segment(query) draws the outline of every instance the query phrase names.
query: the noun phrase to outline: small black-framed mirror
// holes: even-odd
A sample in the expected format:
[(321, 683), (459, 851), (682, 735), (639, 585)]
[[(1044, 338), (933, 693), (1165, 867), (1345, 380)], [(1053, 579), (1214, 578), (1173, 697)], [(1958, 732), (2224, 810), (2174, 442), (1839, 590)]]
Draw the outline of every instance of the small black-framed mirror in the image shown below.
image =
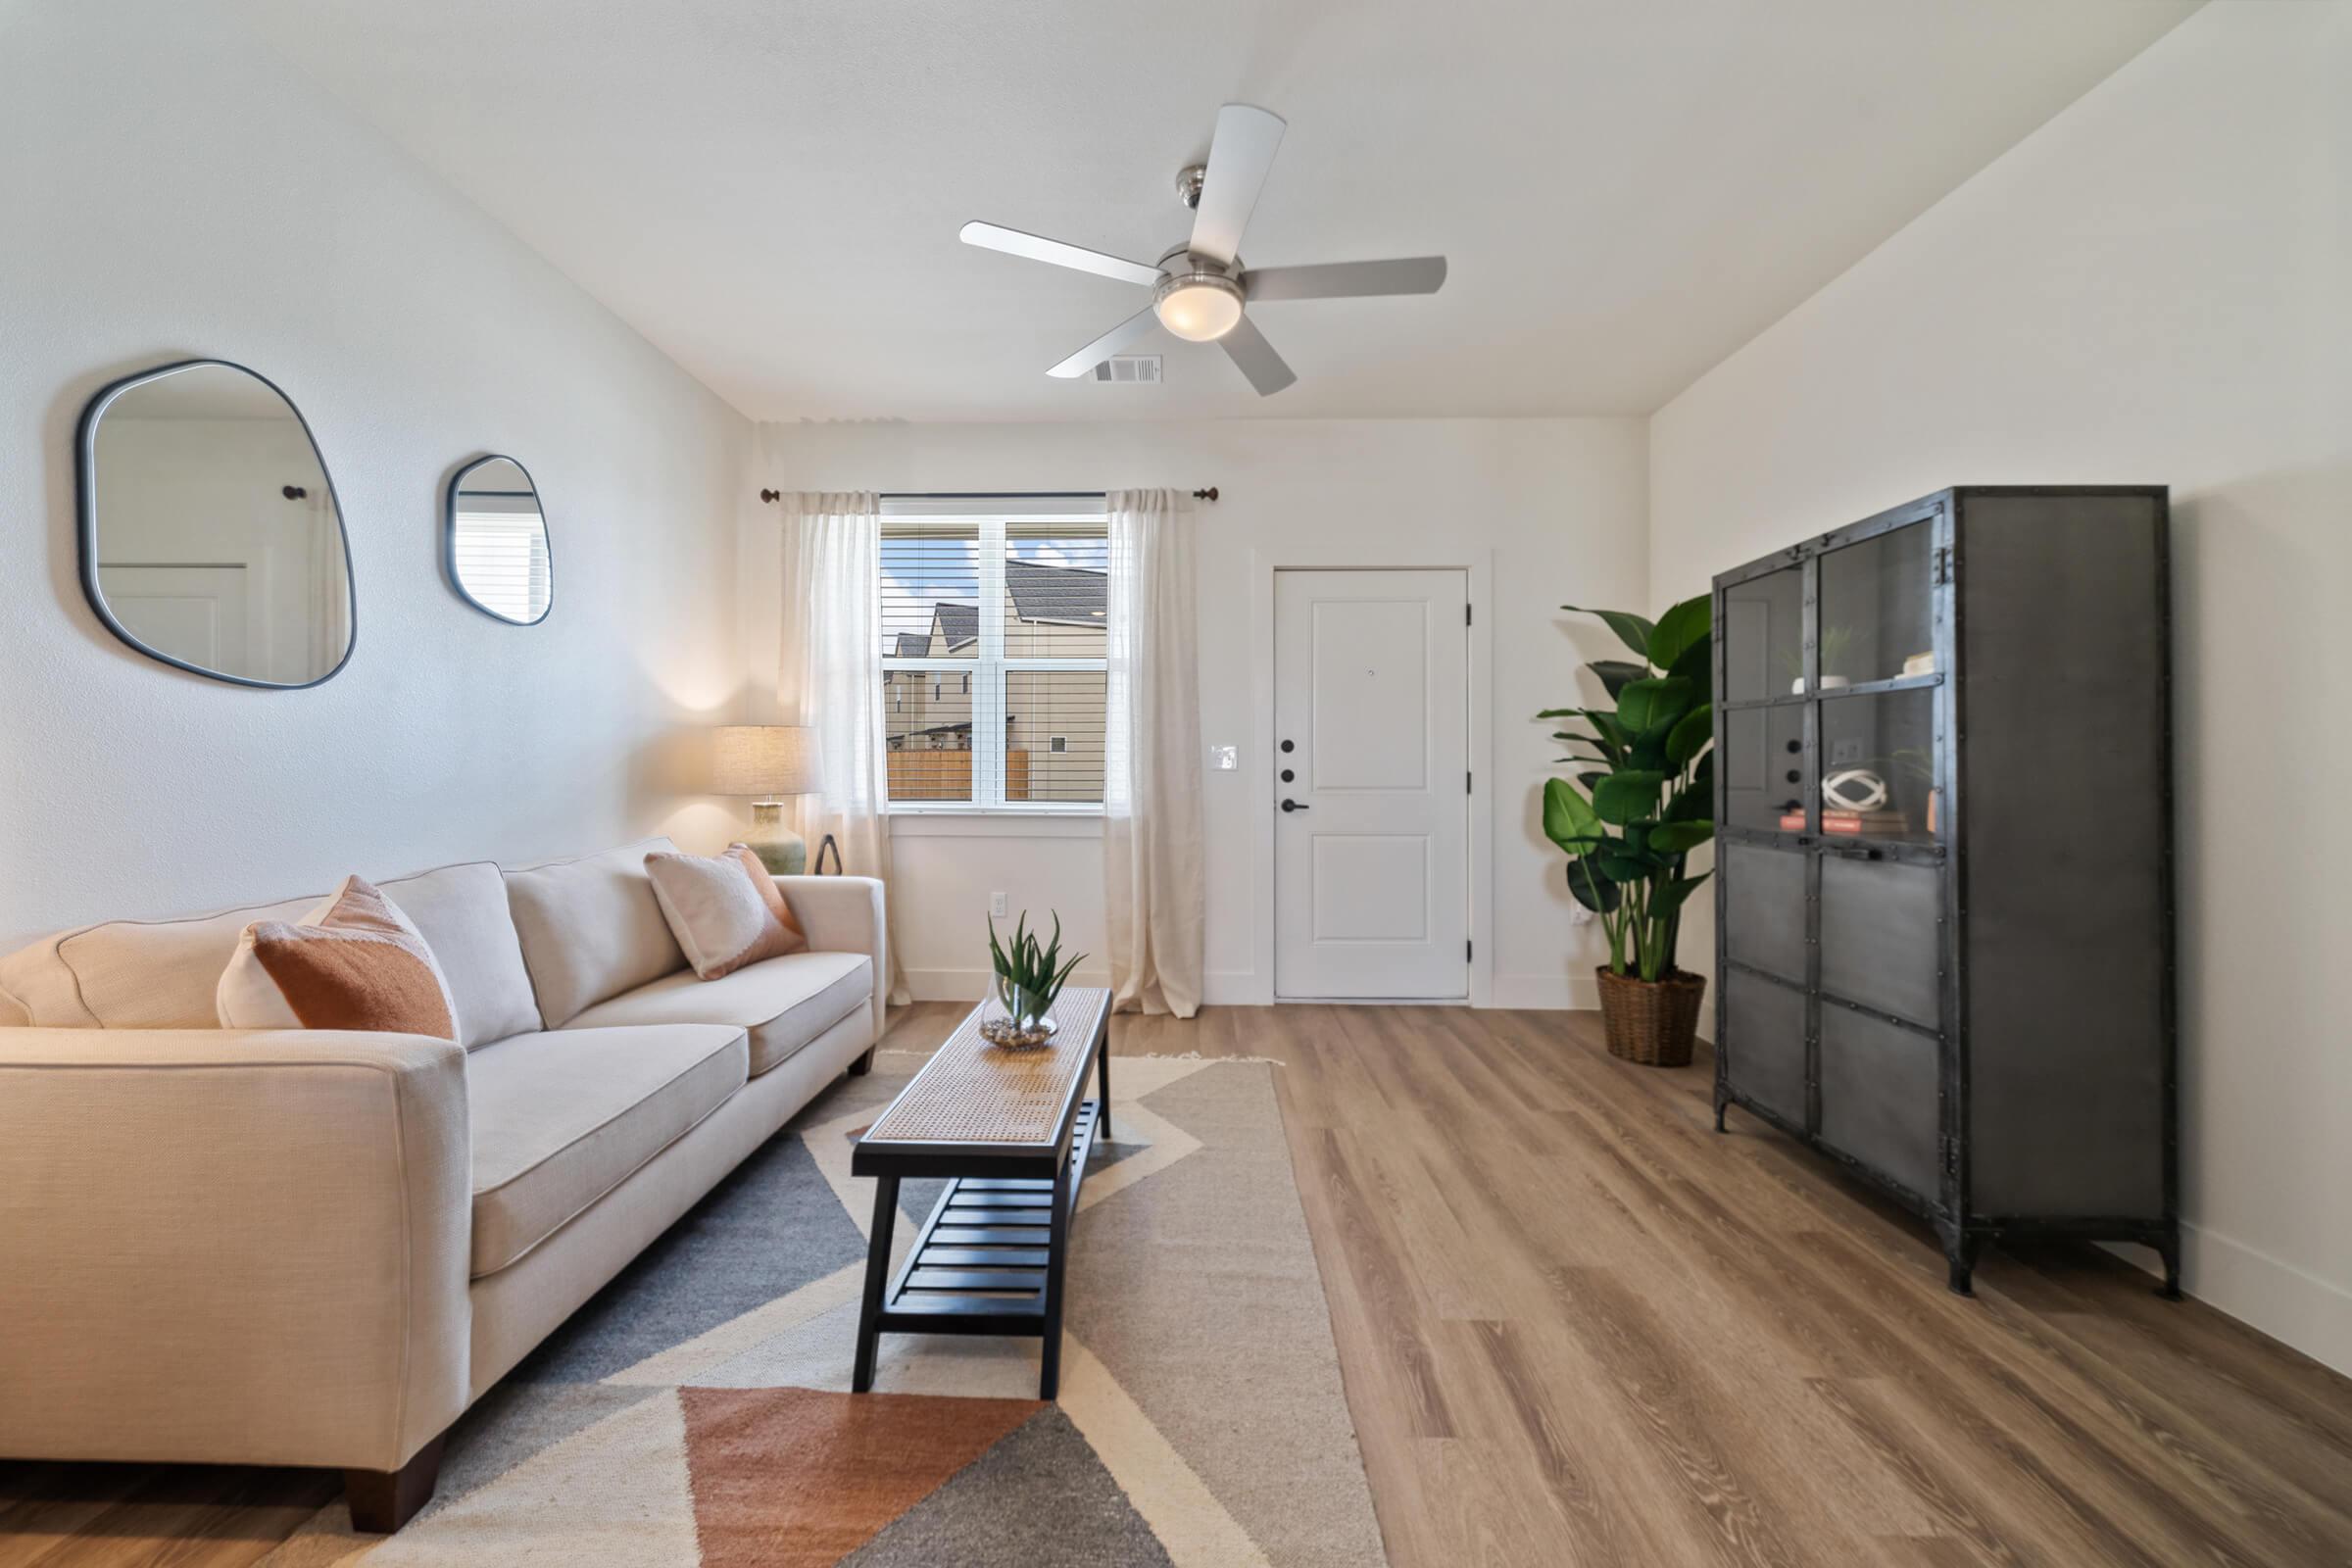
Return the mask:
[(276, 385), (245, 367), (219, 360), (191, 360), (158, 367), (109, 383), (85, 406), (76, 432), (79, 564), (84, 595), (105, 626), (133, 650), (183, 671), (249, 688), (300, 689), (325, 682), (347, 663), (357, 640), (354, 581), (339, 502), (312, 434), (293, 403)]
[(467, 604), (504, 624), (531, 625), (545, 619), (552, 607), (552, 554), (542, 502), (528, 471), (514, 458), (492, 454), (467, 462), (452, 475), (447, 490), (443, 543), (444, 565), (452, 586)]

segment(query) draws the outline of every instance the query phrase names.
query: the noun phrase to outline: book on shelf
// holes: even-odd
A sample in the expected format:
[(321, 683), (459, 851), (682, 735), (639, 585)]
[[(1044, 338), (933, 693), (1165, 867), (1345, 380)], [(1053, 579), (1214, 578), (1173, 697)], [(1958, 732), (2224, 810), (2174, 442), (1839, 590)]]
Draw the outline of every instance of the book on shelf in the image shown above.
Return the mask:
[[(1827, 808), (1821, 815), (1820, 831), (1825, 834), (1867, 836), (1899, 836), (1910, 832), (1908, 820), (1901, 812), (1885, 809), (1859, 812)], [(1806, 814), (1800, 810), (1784, 813), (1780, 818), (1780, 830), (1786, 832), (1806, 832)]]

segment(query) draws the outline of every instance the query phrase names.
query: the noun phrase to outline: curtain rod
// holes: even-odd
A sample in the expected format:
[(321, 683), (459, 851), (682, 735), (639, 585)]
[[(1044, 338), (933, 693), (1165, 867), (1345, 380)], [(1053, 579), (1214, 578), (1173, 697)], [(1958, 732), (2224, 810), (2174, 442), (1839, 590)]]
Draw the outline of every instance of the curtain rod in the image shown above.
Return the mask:
[[(1105, 498), (1106, 492), (883, 492), (879, 498), (885, 500), (954, 500), (992, 501)], [(1219, 488), (1212, 486), (1192, 491), (1194, 498), (1214, 503), (1219, 499)], [(781, 500), (782, 491), (762, 487), (759, 495), (762, 502), (772, 504)]]

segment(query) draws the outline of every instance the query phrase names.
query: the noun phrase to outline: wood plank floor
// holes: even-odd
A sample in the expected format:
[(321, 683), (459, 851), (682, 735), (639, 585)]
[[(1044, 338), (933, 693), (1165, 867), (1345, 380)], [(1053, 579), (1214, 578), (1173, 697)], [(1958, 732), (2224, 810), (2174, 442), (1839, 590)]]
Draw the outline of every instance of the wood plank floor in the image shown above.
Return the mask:
[[(1973, 1301), (1948, 1295), (1939, 1250), (1927, 1229), (1831, 1173), (1825, 1162), (1734, 1111), (1729, 1136), (1712, 1133), (1708, 1067), (1648, 1070), (1607, 1058), (1594, 1015), (1376, 1007), (1211, 1008), (1196, 1020), (1117, 1019), (1114, 1053), (1268, 1056), (1285, 1064), (1275, 1075), (1375, 1502), (1393, 1562), (1413, 1568), (1600, 1563), (1666, 1565), (2240, 1564), (2255, 1568), (2352, 1563), (2352, 1383), (2196, 1302), (2161, 1302), (2146, 1276), (2086, 1247), (1986, 1254)], [(0, 1564), (247, 1564), (334, 1494), (331, 1481), (296, 1471), (0, 1464)], [(895, 1013), (888, 1049), (930, 1049), (964, 1009), (928, 1004)]]

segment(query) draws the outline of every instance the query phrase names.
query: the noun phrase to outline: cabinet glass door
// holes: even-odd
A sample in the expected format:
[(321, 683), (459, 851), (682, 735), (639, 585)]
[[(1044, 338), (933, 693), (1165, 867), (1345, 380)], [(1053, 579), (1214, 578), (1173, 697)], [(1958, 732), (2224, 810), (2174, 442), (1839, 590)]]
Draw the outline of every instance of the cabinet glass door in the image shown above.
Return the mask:
[(1936, 749), (1936, 695), (1933, 687), (1913, 687), (1887, 691), (1844, 693), (1827, 690), (1820, 703), (1820, 829), (1825, 837), (1918, 843), (1936, 842), (1941, 823)]
[(1724, 688), (1719, 695), (1724, 702), (1739, 703), (1800, 692), (1803, 669), (1803, 574), (1801, 568), (1791, 567), (1760, 575), (1723, 589)]
[(1804, 704), (1783, 704), (1778, 706), (1726, 709), (1720, 715), (1722, 730), (1716, 763), (1724, 788), (1724, 821), (1731, 826), (1768, 832), (1804, 832), (1808, 796), (1804, 752)]
[(1844, 686), (1932, 672), (1935, 666), (1934, 607), (1934, 530), (1930, 520), (1891, 529), (1824, 554), (1820, 560), (1820, 592), (1822, 686), (1826, 694)]

